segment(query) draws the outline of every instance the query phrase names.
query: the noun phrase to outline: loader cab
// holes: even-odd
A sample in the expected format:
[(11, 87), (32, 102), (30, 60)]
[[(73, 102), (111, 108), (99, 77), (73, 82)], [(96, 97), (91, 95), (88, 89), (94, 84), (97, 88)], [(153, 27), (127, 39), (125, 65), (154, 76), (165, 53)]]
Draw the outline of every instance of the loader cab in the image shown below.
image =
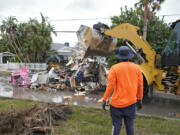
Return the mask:
[(171, 28), (173, 29), (170, 35), (167, 43), (163, 51), (162, 50), (161, 64), (163, 67), (166, 66), (176, 66), (180, 65), (180, 20), (175, 21), (177, 22), (172, 23)]

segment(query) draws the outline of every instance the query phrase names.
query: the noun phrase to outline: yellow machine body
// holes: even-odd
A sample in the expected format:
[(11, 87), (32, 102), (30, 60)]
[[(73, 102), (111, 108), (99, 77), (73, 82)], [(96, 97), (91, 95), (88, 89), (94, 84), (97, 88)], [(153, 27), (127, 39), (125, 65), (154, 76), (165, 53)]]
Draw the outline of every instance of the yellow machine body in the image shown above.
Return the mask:
[[(163, 70), (158, 67), (159, 64), (160, 66), (160, 55), (156, 54), (156, 52), (147, 41), (142, 38), (144, 37), (139, 36), (138, 33), (139, 27), (135, 26), (132, 25), (128, 23), (123, 23), (125, 24), (121, 24), (111, 29), (107, 30), (104, 31), (104, 35), (106, 35), (110, 37), (119, 39), (126, 40), (132, 43), (138, 49), (142, 49), (142, 51), (145, 55), (145, 59), (139, 66), (141, 67), (144, 77), (146, 80), (148, 86), (153, 86), (154, 91), (155, 90), (167, 92), (171, 93), (171, 91), (166, 89), (166, 87), (162, 84), (162, 80), (167, 77), (168, 71)], [(104, 47), (103, 46), (100, 48), (95, 48), (97, 47), (90, 44), (91, 43), (93, 39), (91, 35), (88, 34), (88, 38), (84, 37), (83, 36), (85, 43), (90, 43), (88, 44), (87, 45), (86, 50), (88, 50), (87, 48), (99, 49), (98, 50), (99, 52), (98, 53), (102, 51), (102, 52), (106, 51), (104, 49), (100, 49)], [(176, 94), (179, 95), (180, 95), (180, 80), (178, 79), (177, 79), (175, 84), (177, 87)], [(180, 75), (180, 65), (175, 72), (179, 77)], [(112, 47), (111, 49), (107, 50), (109, 54), (111, 50), (112, 52)], [(113, 48), (115, 48), (115, 46), (117, 45), (113, 44)], [(107, 46), (107, 44), (104, 44), (104, 46)]]
[(157, 68), (156, 69), (155, 60), (156, 53), (154, 49), (150, 46), (148, 42), (138, 35), (137, 30), (138, 32), (139, 28), (128, 23), (124, 23), (117, 26), (110, 30), (106, 30), (104, 33), (107, 35), (118, 38), (119, 39), (123, 39), (129, 41), (133, 44), (138, 48), (140, 49), (141, 48), (143, 53), (145, 54), (146, 60), (141, 63), (140, 66), (145, 77), (147, 81), (148, 85), (152, 85), (154, 83), (155, 86), (153, 87), (156, 87), (156, 90), (164, 90), (164, 86), (161, 83), (162, 78), (165, 77), (165, 73), (166, 74), (164, 71)]

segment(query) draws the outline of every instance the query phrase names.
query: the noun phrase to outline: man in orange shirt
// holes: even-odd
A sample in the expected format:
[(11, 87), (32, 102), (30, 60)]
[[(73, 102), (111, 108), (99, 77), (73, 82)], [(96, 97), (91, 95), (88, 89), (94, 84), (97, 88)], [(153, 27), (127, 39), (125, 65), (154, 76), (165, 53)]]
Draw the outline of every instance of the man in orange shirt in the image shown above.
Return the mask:
[(127, 135), (134, 135), (134, 121), (136, 114), (136, 105), (138, 110), (142, 108), (143, 88), (143, 79), (141, 70), (139, 66), (130, 61), (134, 56), (133, 52), (131, 51), (129, 47), (125, 46), (121, 46), (117, 51), (117, 52), (115, 56), (119, 58), (120, 62), (119, 63), (112, 66), (109, 72), (108, 79), (108, 84), (103, 98), (102, 107), (105, 111), (106, 101), (111, 94), (113, 92), (110, 104), (110, 112), (112, 120), (112, 135), (119, 135), (122, 123), (122, 119), (124, 118), (124, 121), (126, 129)]

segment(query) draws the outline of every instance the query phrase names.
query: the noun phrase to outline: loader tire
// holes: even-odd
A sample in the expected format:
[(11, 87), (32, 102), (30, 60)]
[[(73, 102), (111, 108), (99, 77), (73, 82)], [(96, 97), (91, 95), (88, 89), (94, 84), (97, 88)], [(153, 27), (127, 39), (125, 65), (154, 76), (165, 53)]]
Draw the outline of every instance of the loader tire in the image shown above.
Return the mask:
[(147, 82), (144, 76), (143, 79), (143, 102), (146, 103), (150, 102), (152, 100), (153, 96), (153, 85), (148, 86)]

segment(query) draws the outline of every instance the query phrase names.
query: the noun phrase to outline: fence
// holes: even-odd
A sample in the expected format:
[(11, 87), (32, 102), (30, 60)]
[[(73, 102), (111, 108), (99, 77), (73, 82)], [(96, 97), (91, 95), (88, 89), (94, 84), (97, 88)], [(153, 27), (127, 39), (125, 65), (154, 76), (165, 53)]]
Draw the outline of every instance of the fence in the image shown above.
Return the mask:
[(6, 66), (7, 70), (19, 70), (22, 66), (26, 66), (28, 70), (46, 70), (47, 66), (47, 64), (45, 63), (13, 63), (9, 62), (9, 64), (8, 62)]

